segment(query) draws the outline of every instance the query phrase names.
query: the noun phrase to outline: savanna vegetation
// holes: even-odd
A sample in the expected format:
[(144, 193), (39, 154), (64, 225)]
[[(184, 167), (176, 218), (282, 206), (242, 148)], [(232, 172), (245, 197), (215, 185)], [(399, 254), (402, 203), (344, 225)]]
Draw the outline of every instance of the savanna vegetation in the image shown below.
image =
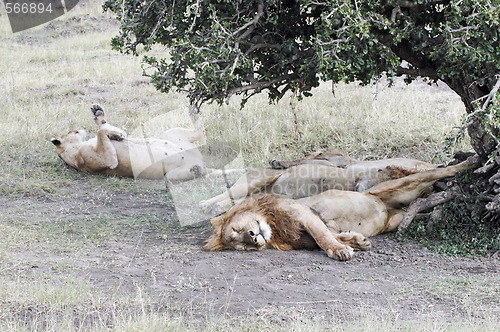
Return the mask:
[[(487, 250), (498, 250), (500, 239), (500, 133), (499, 129), (500, 119), (500, 4), (494, 0), (382, 1), (369, 0), (349, 1), (240, 1), (226, 0), (217, 2), (196, 0), (172, 1), (108, 0), (103, 7), (115, 13), (121, 24), (119, 33), (113, 40), (113, 47), (123, 52), (135, 54), (144, 53), (145, 75), (150, 77), (158, 90), (166, 92), (176, 89), (187, 91), (192, 105), (197, 106), (208, 101), (222, 102), (234, 95), (243, 95), (242, 104), (255, 95), (265, 91), (271, 101), (281, 100), (289, 91), (298, 97), (310, 96), (313, 88), (319, 86), (321, 81), (329, 81), (333, 83), (358, 81), (365, 86), (386, 76), (391, 83), (395, 77), (402, 77), (408, 83), (420, 77), (429, 83), (443, 82), (461, 98), (467, 112), (459, 129), (449, 135), (448, 148), (462, 138), (467, 130), (473, 148), (486, 165), (481, 169), (483, 186), (480, 200), (466, 194), (463, 186), (453, 185), (445, 189), (448, 194), (446, 199), (429, 198), (426, 210), (454, 199), (456, 204), (446, 209), (454, 210), (459, 206), (476, 205), (490, 243)], [(445, 219), (451, 231), (458, 232), (454, 240), (437, 238), (448, 243), (461, 242), (460, 234), (462, 230), (456, 227), (455, 217), (449, 214)], [(170, 49), (167, 58), (149, 52), (156, 44)], [(462, 209), (462, 215), (471, 214), (470, 209)]]
[[(50, 139), (73, 129), (86, 128), (91, 136), (96, 132), (88, 110), (92, 103), (100, 103), (107, 112), (108, 121), (133, 135), (146, 130), (148, 135), (155, 136), (170, 126), (190, 126), (188, 114), (189, 100), (183, 91), (158, 92), (142, 74), (141, 59), (111, 51), (110, 40), (121, 32), (113, 14), (103, 13), (100, 1), (82, 1), (77, 7), (62, 17), (42, 26), (15, 34), (11, 32), (5, 13), (0, 5), (0, 73), (0, 228), (0, 330), (5, 331), (241, 331), (316, 331), (320, 330), (423, 331), (495, 331), (498, 324), (498, 274), (494, 258), (441, 258), (415, 246), (403, 247), (395, 242), (389, 242), (395, 248), (379, 248), (349, 265), (335, 265), (313, 253), (297, 253), (294, 268), (304, 268), (302, 272), (292, 273), (285, 267), (279, 275), (266, 274), (266, 264), (283, 265), (282, 256), (268, 257), (260, 263), (254, 256), (213, 256), (199, 252), (207, 225), (181, 228), (163, 183), (81, 174), (67, 167), (57, 158)], [(311, 90), (313, 97), (298, 100), (290, 90), (277, 104), (269, 105), (267, 97), (260, 95), (246, 101), (244, 112), (239, 107), (245, 96), (235, 96), (226, 104), (202, 104), (201, 113), (209, 140), (224, 139), (240, 147), (247, 165), (262, 167), (272, 158), (295, 158), (315, 149), (340, 149), (351, 156), (362, 159), (402, 156), (440, 163), (450, 158), (442, 148), (448, 134), (459, 124), (466, 108), (460, 98), (442, 84), (432, 88), (418, 80), (407, 87), (399, 78), (390, 83), (383, 78), (374, 85), (363, 86), (357, 82), (335, 85), (335, 97), (330, 83), (320, 83)], [(290, 301), (284, 291), (262, 307), (247, 309), (244, 305), (269, 292), (246, 276), (257, 270), (275, 290), (286, 285), (294, 289), (307, 285), (308, 290)], [(351, 300), (337, 308), (334, 302), (309, 300), (309, 293), (341, 293)], [(336, 274), (345, 279), (338, 285), (316, 287), (309, 277), (327, 281)], [(156, 45), (148, 51), (158, 59), (172, 57), (172, 52)], [(196, 267), (199, 260), (216, 261), (205, 278)], [(252, 293), (242, 298), (233, 284), (252, 287)], [(221, 281), (218, 269), (223, 267), (231, 279)], [(458, 149), (470, 149), (467, 140)]]

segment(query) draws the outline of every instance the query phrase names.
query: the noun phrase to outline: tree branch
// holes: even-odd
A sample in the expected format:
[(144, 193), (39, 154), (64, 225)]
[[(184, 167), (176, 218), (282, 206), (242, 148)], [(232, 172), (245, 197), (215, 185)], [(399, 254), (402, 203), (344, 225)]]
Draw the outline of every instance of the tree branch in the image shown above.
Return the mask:
[(481, 112), (486, 112), (486, 110), (489, 104), (500, 88), (500, 74), (497, 75), (498, 78), (496, 83), (490, 92), (487, 96), (486, 100), (482, 106), (481, 108)]
[(243, 34), (238, 37), (239, 41), (243, 40), (248, 37), (253, 30), (254, 30), (257, 23), (263, 15), (264, 7), (263, 1), (261, 0), (258, 5), (257, 13), (251, 21), (247, 23), (231, 34), (231, 36), (236, 36), (241, 32), (245, 30), (246, 30)]
[(399, 76), (404, 75), (413, 76), (417, 76), (433, 78), (437, 77), (437, 71), (433, 68), (423, 68), (413, 69), (401, 67), (397, 67), (397, 75)]
[(397, 231), (399, 235), (403, 234), (411, 223), (418, 213), (428, 210), (436, 206), (444, 203), (449, 201), (454, 198), (458, 195), (458, 187), (454, 187), (442, 192), (432, 194), (426, 198), (420, 198), (412, 202), (405, 213)]
[(282, 82), (291, 81), (289, 82), (297, 81), (299, 78), (297, 74), (287, 74), (271, 80), (267, 81), (257, 81), (240, 87), (232, 88), (227, 91), (227, 98), (231, 97), (232, 95), (237, 94), (251, 90), (255, 90), (258, 92), (262, 91), (263, 89), (270, 88), (277, 84), (283, 84)]

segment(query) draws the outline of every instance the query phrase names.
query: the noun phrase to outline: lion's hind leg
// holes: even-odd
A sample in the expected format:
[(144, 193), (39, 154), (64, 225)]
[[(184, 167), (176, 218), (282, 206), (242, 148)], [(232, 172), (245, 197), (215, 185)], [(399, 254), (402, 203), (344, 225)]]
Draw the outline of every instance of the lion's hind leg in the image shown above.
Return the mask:
[(337, 241), (343, 244), (351, 247), (355, 250), (369, 250), (371, 247), (371, 243), (369, 239), (363, 235), (359, 233), (349, 231), (351, 232), (345, 232), (338, 234), (335, 235)]
[(480, 165), (475, 156), (459, 164), (442, 168), (438, 168), (410, 175), (397, 179), (383, 182), (363, 192), (376, 196), (390, 209), (397, 209), (408, 205), (417, 198), (429, 187), (438, 180), (455, 175), (459, 171), (476, 168)]
[(104, 115), (104, 111), (101, 106), (97, 104), (93, 104), (91, 107), (91, 111), (94, 116), (94, 120), (95, 122), (99, 127), (107, 122), (105, 119)]
[(404, 210), (396, 209), (395, 210), (391, 210), (389, 211), (389, 215), (386, 223), (384, 227), (380, 232), (381, 233), (389, 232), (393, 231), (398, 228), (398, 227), (402, 220), (404, 216), (405, 212)]
[(112, 140), (120, 141), (127, 138), (127, 134), (121, 129), (111, 125), (107, 123), (104, 115), (104, 111), (101, 106), (97, 104), (92, 104), (91, 111), (94, 117), (94, 121), (99, 128), (99, 130), (102, 130), (106, 132), (108, 138)]

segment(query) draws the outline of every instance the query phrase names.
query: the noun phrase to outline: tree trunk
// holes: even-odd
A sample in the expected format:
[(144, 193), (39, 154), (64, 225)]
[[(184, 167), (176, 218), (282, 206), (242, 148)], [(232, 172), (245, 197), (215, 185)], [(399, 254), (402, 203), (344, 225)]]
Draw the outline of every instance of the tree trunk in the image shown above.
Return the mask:
[[(496, 150), (498, 142), (488, 133), (485, 127), (486, 125), (483, 119), (477, 116), (473, 116), (468, 126), (467, 131), (470, 137), (472, 147), (481, 159), (485, 160)], [(481, 87), (473, 83), (463, 82), (461, 84), (453, 84), (445, 82), (446, 84), (460, 96), (465, 106), (467, 114), (472, 114), (477, 108), (476, 102), (482, 103), (485, 101), (485, 97), (491, 92), (484, 86)], [(496, 127), (494, 130), (499, 131)]]
[(497, 143), (491, 135), (487, 133), (484, 126), (484, 122), (476, 120), (468, 127), (468, 133), (470, 137), (472, 146), (476, 153), (483, 159), (487, 159), (496, 149)]

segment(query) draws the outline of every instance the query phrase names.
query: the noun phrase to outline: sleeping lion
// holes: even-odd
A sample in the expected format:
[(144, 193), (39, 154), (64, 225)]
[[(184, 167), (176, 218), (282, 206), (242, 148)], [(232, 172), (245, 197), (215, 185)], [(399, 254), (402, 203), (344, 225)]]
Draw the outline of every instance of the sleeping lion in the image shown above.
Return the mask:
[(101, 174), (140, 178), (159, 179), (165, 178), (172, 181), (186, 181), (206, 174), (211, 171), (205, 166), (202, 155), (194, 143), (205, 139), (203, 127), (197, 118), (193, 118), (196, 129), (192, 130), (183, 128), (173, 128), (165, 132), (162, 139), (149, 138), (145, 139), (139, 138), (127, 138), (127, 134), (121, 129), (111, 125), (105, 120), (103, 109), (98, 105), (93, 105), (91, 109), (95, 123), (99, 128), (96, 138), (85, 140), (86, 130), (74, 130), (59, 138), (50, 140), (56, 146), (58, 156), (66, 163), (73, 168), (93, 174)]
[(404, 214), (403, 208), (407, 206), (436, 181), (454, 175), (460, 171), (479, 167), (475, 158), (470, 158), (457, 165), (425, 171), (381, 183), (363, 192), (357, 192), (330, 190), (314, 196), (294, 200), (268, 195), (258, 199), (252, 197), (222, 215), (211, 220), (214, 229), (203, 249), (209, 251), (225, 250), (259, 250), (272, 248), (282, 250), (322, 248), (331, 258), (343, 261), (351, 259), (355, 250), (368, 250), (371, 246), (368, 237), (391, 231), (397, 228)]
[(324, 152), (319, 151), (311, 153), (307, 158), (290, 161), (271, 160), (270, 163), (271, 168), (276, 169), (286, 169), (298, 165), (311, 164), (338, 167), (357, 171), (362, 170), (364, 171), (378, 169), (382, 169), (388, 166), (396, 167), (415, 173), (435, 168), (435, 165), (422, 161), (414, 159), (402, 158), (393, 158), (377, 160), (364, 161), (360, 161), (344, 155), (338, 151), (330, 151)]
[(296, 161), (270, 161), (271, 168), (251, 169), (241, 177), (226, 191), (214, 197), (200, 202), (201, 209), (206, 213), (214, 215), (220, 214), (226, 211), (249, 195), (259, 195), (271, 193), (279, 197), (296, 199), (315, 195), (331, 189), (354, 191), (363, 191), (385, 181), (396, 179), (412, 174), (436, 168), (436, 165), (413, 159), (398, 158), (369, 161), (358, 161), (338, 153), (316, 153), (309, 158)]

